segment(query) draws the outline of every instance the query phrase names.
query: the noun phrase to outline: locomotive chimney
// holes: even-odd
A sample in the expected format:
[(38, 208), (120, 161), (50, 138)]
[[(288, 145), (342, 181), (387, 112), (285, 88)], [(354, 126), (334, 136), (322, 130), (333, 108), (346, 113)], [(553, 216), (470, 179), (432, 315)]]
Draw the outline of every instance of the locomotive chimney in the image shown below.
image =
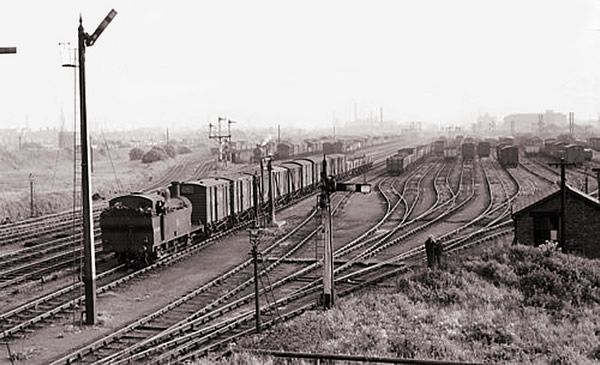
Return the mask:
[(173, 181), (170, 186), (169, 188), (171, 195), (172, 198), (175, 198), (180, 196), (180, 183), (177, 181)]

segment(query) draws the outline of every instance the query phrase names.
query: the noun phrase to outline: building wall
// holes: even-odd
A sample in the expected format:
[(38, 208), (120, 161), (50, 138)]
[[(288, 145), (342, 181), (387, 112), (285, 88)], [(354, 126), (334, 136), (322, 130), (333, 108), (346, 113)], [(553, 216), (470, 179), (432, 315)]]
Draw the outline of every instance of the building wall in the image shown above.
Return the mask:
[[(600, 241), (598, 238), (598, 232), (600, 232), (600, 215), (599, 208), (595, 207), (572, 193), (568, 193), (566, 199), (566, 238), (567, 248), (571, 251), (592, 258), (600, 258)], [(528, 245), (534, 245), (534, 220), (532, 212), (543, 212), (560, 211), (560, 194), (550, 200), (515, 217), (515, 237), (517, 242)]]

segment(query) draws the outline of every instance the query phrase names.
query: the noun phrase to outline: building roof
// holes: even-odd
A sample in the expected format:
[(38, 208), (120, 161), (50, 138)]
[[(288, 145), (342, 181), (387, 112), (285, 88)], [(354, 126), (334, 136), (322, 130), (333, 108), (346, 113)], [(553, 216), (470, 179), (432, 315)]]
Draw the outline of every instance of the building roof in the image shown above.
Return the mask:
[[(531, 198), (516, 204), (513, 207), (513, 217), (526, 213), (535, 208), (551, 200), (560, 195), (560, 188), (556, 187), (544, 191), (539, 194), (534, 194)], [(566, 186), (567, 194), (577, 199), (581, 200), (595, 208), (600, 210), (600, 201), (585, 193), (568, 185)]]

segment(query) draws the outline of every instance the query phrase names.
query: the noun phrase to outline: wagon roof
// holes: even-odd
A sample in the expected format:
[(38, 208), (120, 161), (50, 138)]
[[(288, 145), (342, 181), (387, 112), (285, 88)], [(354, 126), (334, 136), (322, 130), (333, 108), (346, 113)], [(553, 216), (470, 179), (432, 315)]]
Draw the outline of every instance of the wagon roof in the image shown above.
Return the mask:
[(284, 166), (290, 168), (300, 168), (299, 164), (294, 161), (284, 161), (279, 163), (280, 166)]
[(308, 157), (304, 157), (303, 160), (307, 160), (312, 162), (314, 163), (318, 163), (322, 162), (323, 158), (322, 156), (306, 156)]
[(226, 184), (229, 182), (223, 179), (209, 178), (202, 178), (204, 179), (193, 181), (188, 181), (181, 184), (184, 185), (188, 185), (207, 186), (216, 186)]
[(298, 160), (288, 161), (288, 163), (290, 163), (299, 164), (304, 166), (308, 166), (312, 165), (312, 162), (305, 160), (300, 159)]
[(249, 175), (241, 172), (219, 172), (219, 175), (211, 176), (210, 177), (210, 178), (217, 179), (238, 180), (247, 180), (253, 178)]
[(272, 165), (272, 170), (275, 171), (287, 171), (287, 169), (283, 167), (276, 165)]
[(334, 158), (342, 157), (346, 155), (344, 154), (338, 153), (334, 153), (332, 154), (328, 154), (327, 157)]

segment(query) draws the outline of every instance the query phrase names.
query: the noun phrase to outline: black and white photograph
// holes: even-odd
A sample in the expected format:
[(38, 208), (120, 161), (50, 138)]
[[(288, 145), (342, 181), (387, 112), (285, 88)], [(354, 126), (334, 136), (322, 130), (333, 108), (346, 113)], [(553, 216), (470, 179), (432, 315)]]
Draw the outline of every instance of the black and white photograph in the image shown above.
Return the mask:
[(225, 365), (400, 364), (423, 365), (520, 364), (600, 364), (600, 170), (600, 0), (492, 0), (233, 0), (211, 1), (22, 0), (0, 2), (0, 365), (115, 365), (146, 364)]

